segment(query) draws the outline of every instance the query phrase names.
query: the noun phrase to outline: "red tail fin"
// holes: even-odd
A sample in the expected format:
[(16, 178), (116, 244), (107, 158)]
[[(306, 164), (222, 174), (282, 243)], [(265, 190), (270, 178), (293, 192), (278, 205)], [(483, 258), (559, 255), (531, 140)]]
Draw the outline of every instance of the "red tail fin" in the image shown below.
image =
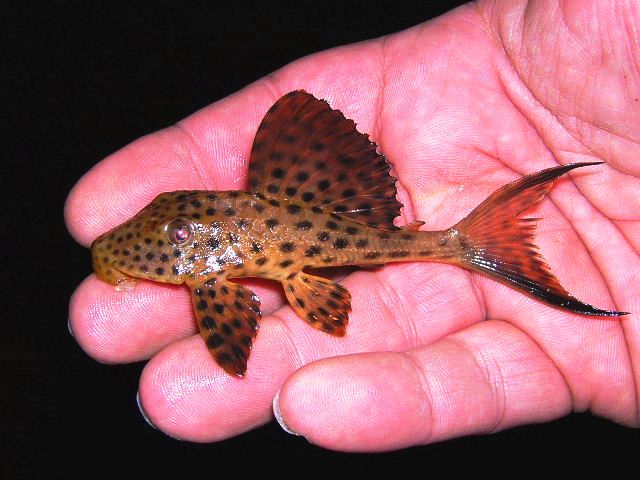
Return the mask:
[(462, 243), (466, 247), (461, 257), (466, 268), (478, 271), (556, 307), (587, 315), (602, 316), (617, 316), (627, 312), (605, 311), (581, 302), (569, 294), (560, 284), (557, 278), (553, 275), (533, 242), (536, 218), (517, 218), (521, 213), (539, 203), (552, 187), (555, 180), (563, 174), (575, 168), (602, 163), (603, 162), (577, 163), (548, 169), (526, 176), (504, 186), (492, 194), (465, 218), (452, 228), (462, 234)]

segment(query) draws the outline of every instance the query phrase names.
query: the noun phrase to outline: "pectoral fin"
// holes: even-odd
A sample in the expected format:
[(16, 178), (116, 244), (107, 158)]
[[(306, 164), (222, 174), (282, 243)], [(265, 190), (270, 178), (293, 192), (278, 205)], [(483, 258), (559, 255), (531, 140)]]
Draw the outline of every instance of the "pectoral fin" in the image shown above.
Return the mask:
[(201, 335), (214, 359), (224, 370), (230, 374), (242, 377), (246, 371), (253, 340), (257, 334), (258, 322), (261, 318), (260, 305), (258, 297), (248, 289), (240, 285), (225, 281), (219, 282), (213, 279), (204, 283), (191, 285), (193, 306)]
[(297, 314), (313, 327), (336, 336), (345, 336), (348, 320), (348, 314), (351, 308), (350, 303), (351, 296), (346, 288), (334, 282), (327, 279), (306, 274), (302, 272), (298, 272), (292, 277), (283, 282), (285, 293), (290, 304)]

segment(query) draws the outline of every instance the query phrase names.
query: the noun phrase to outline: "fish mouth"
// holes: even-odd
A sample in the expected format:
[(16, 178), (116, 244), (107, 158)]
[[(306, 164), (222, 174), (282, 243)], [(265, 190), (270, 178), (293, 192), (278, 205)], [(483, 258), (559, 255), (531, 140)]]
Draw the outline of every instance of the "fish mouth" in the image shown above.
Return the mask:
[(105, 262), (98, 257), (94, 256), (93, 259), (93, 266), (96, 276), (101, 280), (116, 286), (119, 291), (124, 284), (132, 284), (136, 282), (136, 278), (115, 267), (115, 260), (111, 262)]

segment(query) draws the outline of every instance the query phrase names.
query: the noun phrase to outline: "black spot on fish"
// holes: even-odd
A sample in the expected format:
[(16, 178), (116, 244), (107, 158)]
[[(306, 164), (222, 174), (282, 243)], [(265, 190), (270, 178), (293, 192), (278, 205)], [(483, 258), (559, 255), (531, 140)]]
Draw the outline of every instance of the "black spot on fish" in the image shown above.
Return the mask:
[(345, 189), (342, 193), (342, 197), (346, 199), (352, 197), (356, 195), (356, 191), (352, 189)]
[(292, 214), (296, 214), (300, 213), (301, 209), (301, 207), (295, 204), (291, 204), (287, 206), (287, 209), (288, 213)]
[(365, 203), (361, 203), (358, 207), (359, 213), (363, 215), (368, 216), (372, 214), (372, 205), (369, 203), (363, 202)]
[(317, 255), (321, 253), (321, 248), (318, 246), (314, 245), (305, 251), (305, 256), (310, 257), (312, 257)]
[(334, 244), (333, 244), (336, 249), (342, 249), (346, 248), (349, 244), (349, 242), (346, 238), (338, 237), (334, 242)]
[(226, 336), (230, 336), (232, 335), (232, 331), (230, 327), (225, 323), (224, 322), (221, 326), (222, 333)]
[(318, 190), (323, 191), (327, 190), (330, 186), (330, 182), (326, 179), (322, 180), (317, 183)]
[[(217, 334), (213, 333), (207, 340), (207, 344), (208, 348), (213, 349), (214, 349), (218, 348), (225, 343), (223, 339)], [(223, 355), (224, 354), (219, 354), (218, 359)]]
[(295, 244), (291, 242), (283, 242), (280, 246), (280, 250), (284, 253), (288, 253), (292, 252), (295, 248)]
[(211, 317), (207, 315), (202, 318), (202, 322), (201, 323), (203, 327), (208, 329), (212, 329), (216, 328), (216, 324), (215, 320)]
[(309, 230), (313, 225), (311, 221), (305, 220), (306, 221), (301, 221), (295, 224), (296, 228), (302, 230)]
[(320, 231), (317, 236), (317, 238), (321, 241), (326, 241), (330, 238), (330, 234), (326, 231)]
[(266, 226), (271, 230), (273, 230), (279, 223), (279, 221), (277, 219), (273, 218), (269, 218), (265, 220), (265, 222)]

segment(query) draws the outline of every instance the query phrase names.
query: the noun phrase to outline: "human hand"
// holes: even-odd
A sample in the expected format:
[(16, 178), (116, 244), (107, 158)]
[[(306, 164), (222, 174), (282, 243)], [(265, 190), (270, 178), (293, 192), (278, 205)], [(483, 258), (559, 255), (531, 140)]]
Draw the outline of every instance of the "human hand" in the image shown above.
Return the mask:
[[(638, 23), (639, 12), (614, 13), (581, 7), (578, 11), (538, 4), (485, 2), (463, 8), (436, 20), (390, 37), (310, 56), (165, 130), (141, 139), (100, 163), (75, 186), (66, 209), (69, 229), (82, 244), (132, 216), (160, 192), (181, 189), (225, 190), (246, 188), (247, 159), (256, 127), (269, 106), (283, 93), (302, 87), (354, 119), (380, 146), (394, 166), (404, 207), (402, 222), (423, 219), (427, 230), (446, 228), (460, 219), (496, 188), (522, 175), (561, 163), (602, 160), (609, 164), (573, 174), (555, 187), (540, 209), (537, 242), (563, 285), (578, 298), (602, 308), (639, 312), (639, 165), (632, 164), (639, 134), (635, 120), (639, 81), (634, 69), (624, 22)], [(625, 424), (638, 424), (637, 377), (640, 333), (635, 314), (621, 319), (597, 319), (569, 314), (546, 306), (497, 283), (454, 267), (429, 263), (406, 263), (352, 273), (343, 282), (351, 292), (353, 309), (346, 338), (337, 339), (307, 327), (286, 305), (275, 283), (245, 281), (261, 298), (264, 317), (244, 381), (229, 377), (213, 363), (196, 330), (187, 289), (142, 281), (132, 292), (120, 292), (91, 276), (75, 292), (71, 307), (72, 330), (81, 345), (98, 360), (117, 363), (151, 358), (141, 378), (140, 395), (145, 411), (156, 426), (176, 437), (199, 441), (222, 440), (270, 420), (272, 399), (280, 388), (279, 407), (288, 426), (318, 444), (342, 450), (383, 450), (556, 418), (571, 410), (587, 410)]]

